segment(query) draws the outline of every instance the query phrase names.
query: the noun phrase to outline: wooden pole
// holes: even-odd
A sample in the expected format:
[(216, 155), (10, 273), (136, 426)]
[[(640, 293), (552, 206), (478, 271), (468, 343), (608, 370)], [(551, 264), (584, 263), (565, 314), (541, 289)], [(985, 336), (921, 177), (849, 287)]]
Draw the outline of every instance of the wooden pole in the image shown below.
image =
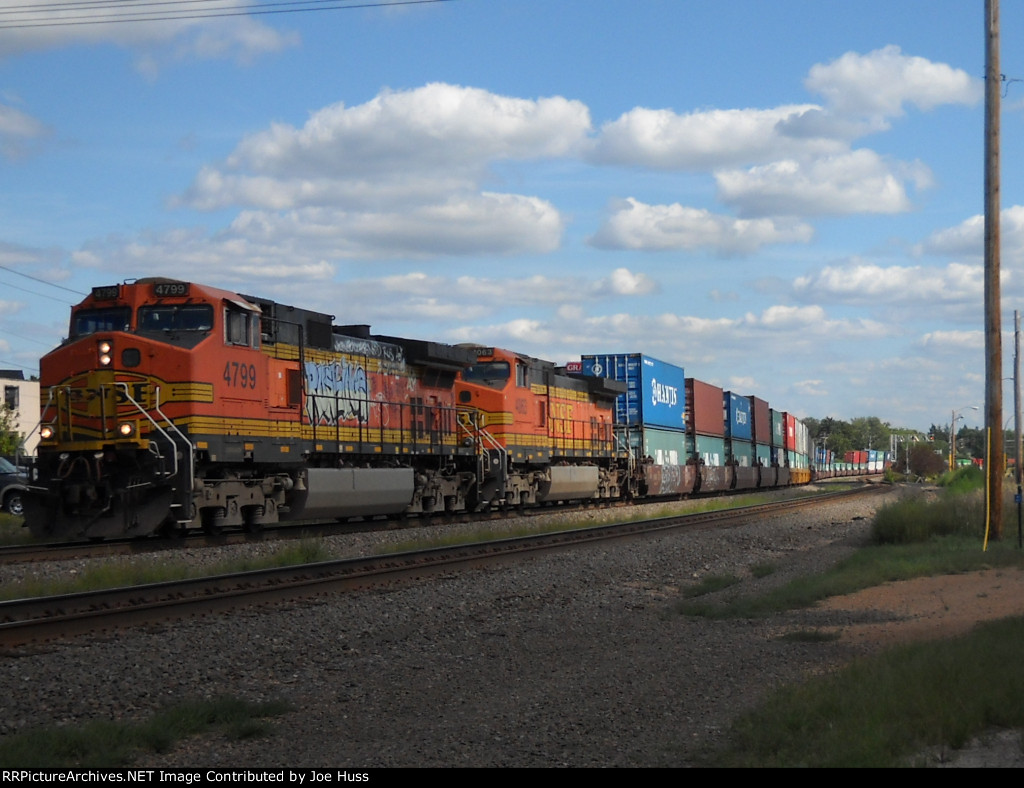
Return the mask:
[(1024, 479), (1022, 475), (1022, 455), (1024, 455), (1024, 438), (1022, 438), (1022, 406), (1020, 373), (1021, 365), (1021, 319), (1019, 311), (1014, 310), (1014, 340), (1015, 344), (1014, 361), (1014, 394), (1015, 474), (1016, 490), (1015, 499), (1017, 515), (1017, 522), (1018, 548), (1024, 547), (1024, 519), (1022, 519), (1022, 504), (1024, 500), (1022, 496), (1022, 483)]
[(985, 172), (984, 271), (985, 295), (986, 399), (986, 424), (990, 440), (997, 441), (1001, 450), (992, 452), (986, 465), (988, 506), (992, 539), (1000, 539), (1002, 534), (1002, 507), (1003, 465), (1001, 318), (1000, 284), (1000, 120), (1002, 79), (1000, 64), (999, 0), (986, 0), (986, 53)]

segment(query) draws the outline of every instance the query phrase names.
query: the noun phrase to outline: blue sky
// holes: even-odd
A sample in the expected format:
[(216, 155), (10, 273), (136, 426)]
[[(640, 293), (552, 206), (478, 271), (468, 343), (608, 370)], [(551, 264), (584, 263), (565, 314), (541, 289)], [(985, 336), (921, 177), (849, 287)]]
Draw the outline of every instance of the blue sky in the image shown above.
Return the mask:
[[(643, 352), (684, 367), (687, 376), (767, 399), (775, 408), (814, 418), (871, 416), (920, 430), (949, 421), (951, 410), (984, 405), (983, 284), (982, 280), (984, 3), (959, 0), (833, 2), (829, 0), (472, 0), (199, 20), (22, 27), (24, 0), (0, 0), (0, 364), (36, 373), (39, 357), (66, 334), (68, 306), (95, 285), (161, 274), (203, 282), (334, 314), (337, 323), (369, 323), (377, 333), (506, 347), (563, 364), (586, 353)], [(1024, 188), (1019, 167), (1024, 99), (1021, 4), (1002, 4), (1003, 305), (1005, 378), (1013, 375), (1013, 310), (1023, 308)], [(69, 13), (41, 4), (37, 20), (54, 21)], [(241, 9), (241, 0), (205, 0), (198, 6)], [(1004, 414), (1012, 414), (1012, 388), (1007, 382)]]

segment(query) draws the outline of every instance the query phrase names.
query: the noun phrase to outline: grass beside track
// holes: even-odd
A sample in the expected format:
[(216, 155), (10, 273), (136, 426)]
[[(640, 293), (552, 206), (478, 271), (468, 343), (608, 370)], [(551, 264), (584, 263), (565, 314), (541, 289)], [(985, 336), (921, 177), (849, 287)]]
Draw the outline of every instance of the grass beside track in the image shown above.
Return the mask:
[(223, 562), (200, 568), (189, 565), (187, 561), (180, 559), (168, 560), (164, 558), (113, 563), (98, 563), (69, 578), (58, 581), (29, 580), (0, 586), (0, 601), (133, 586), (199, 577), (305, 564), (328, 560), (333, 557), (321, 542), (314, 539), (302, 539), (296, 542), (285, 543), (271, 554), (255, 559), (228, 559)]
[[(758, 707), (735, 722), (725, 749), (707, 755), (704, 765), (727, 767), (887, 767), (925, 765), (918, 754), (929, 750), (949, 753), (993, 729), (1024, 728), (1024, 676), (1017, 666), (1024, 648), (1024, 617), (1015, 617), (980, 625), (966, 635), (951, 639), (901, 646), (855, 662), (832, 674), (772, 692)], [(999, 567), (1024, 568), (1024, 558), (1014, 539), (993, 543), (982, 553), (983, 512), (980, 492), (948, 494), (929, 504), (909, 500), (881, 510), (873, 523), (873, 544), (824, 574), (799, 579), (774, 592), (755, 599), (735, 597), (718, 606), (691, 601), (680, 602), (676, 612), (697, 615), (756, 617), (889, 581)], [(706, 593), (729, 586), (721, 578), (708, 586)], [(805, 632), (799, 639), (814, 643), (815, 632)]]
[(1017, 665), (1024, 642), (1024, 618), (1017, 617), (980, 625), (970, 634), (946, 641), (928, 642), (896, 647), (878, 656), (859, 660), (835, 674), (778, 690), (755, 710), (734, 723), (728, 749), (711, 757), (708, 765), (731, 767), (850, 767), (873, 768), (926, 765), (918, 753), (928, 750), (950, 752), (995, 728), (1024, 728), (1024, 677)]
[(226, 697), (180, 703), (162, 710), (147, 720), (141, 722), (97, 720), (80, 725), (32, 730), (0, 739), (0, 769), (28, 769), (105, 768), (131, 766), (147, 754), (168, 752), (186, 737), (217, 731), (230, 739), (239, 740), (269, 735), (274, 728), (267, 718), (284, 714), (291, 709), (285, 702), (251, 703), (235, 698)]

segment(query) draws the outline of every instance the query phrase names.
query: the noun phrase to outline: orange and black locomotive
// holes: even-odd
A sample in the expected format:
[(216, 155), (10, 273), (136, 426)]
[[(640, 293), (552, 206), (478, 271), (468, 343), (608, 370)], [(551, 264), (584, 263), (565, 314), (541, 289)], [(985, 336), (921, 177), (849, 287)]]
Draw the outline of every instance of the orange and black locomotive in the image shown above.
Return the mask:
[(507, 351), (371, 335), (367, 326), (334, 326), (332, 316), (188, 282), (153, 277), (96, 289), (72, 310), (69, 338), (40, 360), (41, 413), (39, 450), (26, 498), (26, 525), (39, 537), (143, 535), (199, 527), (212, 532), (229, 525), (253, 530), (268, 522), (326, 517), (342, 518), (421, 512), (475, 510), (493, 506), (621, 495), (623, 480), (611, 419), (611, 403), (623, 387), (615, 381), (570, 374), (551, 364)]

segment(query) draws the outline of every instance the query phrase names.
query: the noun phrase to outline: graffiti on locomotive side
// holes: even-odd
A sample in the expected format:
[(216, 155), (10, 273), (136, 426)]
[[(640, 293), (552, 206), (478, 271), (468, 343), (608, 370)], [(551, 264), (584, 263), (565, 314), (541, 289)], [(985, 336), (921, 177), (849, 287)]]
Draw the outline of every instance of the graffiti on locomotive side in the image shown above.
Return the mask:
[(368, 421), (369, 409), (368, 401), (370, 396), (367, 372), (364, 366), (346, 361), (333, 362), (306, 362), (305, 367), (307, 390), (306, 407), (307, 415), (312, 423), (325, 424), (336, 424), (343, 421), (356, 420), (361, 423)]

